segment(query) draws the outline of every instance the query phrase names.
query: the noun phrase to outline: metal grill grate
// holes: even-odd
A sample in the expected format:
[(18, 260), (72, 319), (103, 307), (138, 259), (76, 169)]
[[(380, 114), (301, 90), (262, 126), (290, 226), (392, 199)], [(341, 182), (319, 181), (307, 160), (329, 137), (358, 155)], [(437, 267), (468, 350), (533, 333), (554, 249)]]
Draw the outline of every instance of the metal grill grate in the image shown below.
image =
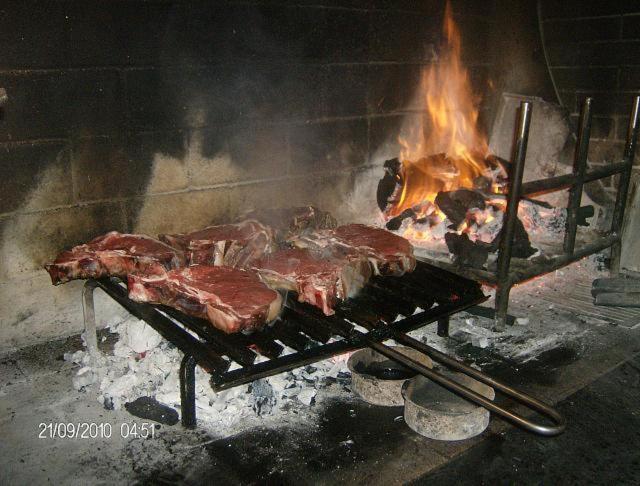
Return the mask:
[[(133, 314), (146, 321), (185, 353), (194, 356), (197, 363), (211, 373), (211, 384), (214, 390), (223, 390), (302, 366), (367, 345), (363, 337), (380, 342), (391, 337), (397, 331), (406, 332), (436, 321), (442, 321), (452, 314), (479, 303), (486, 299), (477, 283), (419, 261), (416, 270), (401, 277), (374, 277), (357, 297), (338, 304), (335, 316), (325, 316), (319, 309), (299, 302), (290, 294), (283, 315), (273, 326), (252, 334), (226, 334), (213, 327), (208, 321), (188, 316), (170, 307), (136, 303), (128, 298), (126, 288), (116, 279), (95, 280), (95, 285), (101, 288)], [(294, 352), (285, 355), (285, 346), (292, 348)], [(369, 330), (364, 333), (359, 332), (356, 325)]]

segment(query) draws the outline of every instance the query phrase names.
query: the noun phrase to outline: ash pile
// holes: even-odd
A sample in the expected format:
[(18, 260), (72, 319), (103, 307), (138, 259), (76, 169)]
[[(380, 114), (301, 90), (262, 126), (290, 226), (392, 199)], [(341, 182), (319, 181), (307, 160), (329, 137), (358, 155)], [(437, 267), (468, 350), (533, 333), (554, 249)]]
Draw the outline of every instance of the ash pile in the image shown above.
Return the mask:
[[(377, 204), (386, 222), (386, 228), (407, 238), (418, 248), (435, 249), (446, 245), (446, 249), (455, 263), (475, 268), (494, 268), (503, 227), (503, 219), (506, 212), (509, 162), (494, 156), (485, 157), (483, 174), (474, 178), (470, 187), (460, 187), (453, 189), (451, 183), (461, 179), (460, 170), (464, 165), (444, 154), (436, 154), (417, 161), (402, 162), (397, 158), (385, 161), (384, 175), (377, 185)], [(512, 251), (512, 258), (531, 259), (541, 255), (540, 248), (535, 242), (551, 241), (563, 233), (566, 219), (566, 209), (555, 207), (546, 202), (524, 197), (520, 202)], [(579, 216), (579, 225), (588, 226), (587, 218), (593, 216), (593, 207), (586, 207)]]
[[(169, 425), (176, 422), (180, 408), (179, 375), (182, 352), (163, 338), (145, 322), (131, 316), (123, 319), (115, 319), (108, 327), (109, 339), (104, 335), (102, 347), (114, 340), (112, 351), (93, 356), (84, 350), (66, 354), (64, 359), (80, 366), (73, 379), (74, 388), (83, 393), (92, 394), (108, 410), (125, 408), (135, 415), (134, 408), (141, 403), (152, 403), (167, 416), (175, 418)], [(316, 405), (328, 397), (349, 396), (350, 374), (346, 364), (348, 356), (342, 355), (304, 367), (221, 392), (214, 392), (209, 385), (209, 375), (196, 366), (196, 402), (199, 424), (217, 435), (231, 435), (251, 426), (307, 421), (319, 413)], [(286, 355), (295, 350), (285, 349)]]

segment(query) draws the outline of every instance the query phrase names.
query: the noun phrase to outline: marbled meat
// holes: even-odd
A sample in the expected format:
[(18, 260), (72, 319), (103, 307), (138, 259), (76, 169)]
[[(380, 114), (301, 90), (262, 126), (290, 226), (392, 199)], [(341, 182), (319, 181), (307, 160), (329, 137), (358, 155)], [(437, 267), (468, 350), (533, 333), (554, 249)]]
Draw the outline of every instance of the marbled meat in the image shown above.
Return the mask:
[(249, 263), (259, 258), (273, 249), (274, 241), (273, 233), (270, 228), (255, 220), (247, 220), (237, 223), (212, 226), (186, 234), (164, 234), (158, 236), (162, 241), (184, 252), (189, 264), (220, 265), (242, 268), (247, 267)]
[(87, 243), (63, 252), (51, 263), (45, 265), (45, 269), (49, 272), (53, 284), (57, 285), (73, 279), (100, 278), (110, 276), (124, 277), (133, 272), (150, 272), (161, 274), (167, 271), (185, 265), (184, 256), (181, 251), (145, 235), (127, 234), (112, 231)]
[(255, 262), (253, 268), (269, 287), (297, 292), (299, 301), (308, 303), (321, 309), (325, 315), (334, 315), (334, 308), (338, 301), (354, 296), (366, 283), (371, 275), (371, 269), (366, 259), (360, 258), (347, 259), (330, 256), (326, 257), (304, 249), (282, 249), (266, 256)]
[(267, 287), (254, 272), (223, 266), (194, 265), (189, 267), (173, 270), (164, 274), (131, 274), (128, 278), (129, 297), (134, 301), (168, 305), (189, 315), (206, 319), (215, 327), (227, 333), (246, 332), (261, 328), (279, 315), (282, 305), (282, 297), (278, 292)]
[(369, 261), (375, 275), (387, 275), (400, 276), (415, 269), (416, 262), (411, 243), (407, 240), (386, 230), (360, 224), (348, 224), (332, 230), (319, 230), (295, 237), (290, 240), (292, 245), (299, 248), (307, 248), (325, 255), (341, 256), (347, 258), (358, 258), (358, 256), (365, 258)]

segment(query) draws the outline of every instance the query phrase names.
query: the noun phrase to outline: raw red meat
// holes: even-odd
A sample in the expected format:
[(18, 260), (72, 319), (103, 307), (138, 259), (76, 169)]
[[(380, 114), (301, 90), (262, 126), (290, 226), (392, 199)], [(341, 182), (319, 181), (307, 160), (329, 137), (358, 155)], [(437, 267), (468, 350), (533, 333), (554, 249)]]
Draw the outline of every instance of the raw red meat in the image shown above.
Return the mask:
[(144, 235), (124, 234), (114, 231), (98, 237), (86, 244), (80, 245), (60, 254), (54, 262), (45, 265), (45, 269), (49, 272), (54, 286), (73, 279), (98, 278), (109, 276), (124, 277), (130, 273), (139, 271), (161, 273), (184, 265), (184, 256), (181, 252), (159, 241)]
[(282, 306), (282, 298), (279, 293), (267, 287), (253, 272), (222, 266), (195, 265), (158, 275), (150, 274), (131, 274), (128, 278), (129, 297), (134, 301), (162, 304), (173, 307), (189, 315), (207, 319), (217, 328), (227, 333), (233, 333), (241, 331), (250, 331), (260, 328), (278, 316)]
[(310, 230), (335, 228), (338, 225), (335, 219), (330, 213), (320, 210), (313, 206), (305, 206), (301, 207), (279, 208), (271, 208), (254, 210), (244, 214), (242, 218), (257, 220), (273, 228), (276, 234), (276, 239), (280, 241), (285, 240), (294, 235)]
[(320, 230), (293, 238), (290, 242), (295, 246), (301, 248), (308, 248), (314, 251), (350, 258), (364, 257), (370, 262), (376, 275), (390, 275), (399, 276), (414, 270), (416, 263), (412, 245), (405, 239), (386, 230), (360, 224), (348, 224), (332, 230)]
[(337, 301), (354, 296), (366, 283), (371, 275), (371, 268), (365, 259), (348, 259), (322, 256), (303, 249), (283, 249), (270, 254), (255, 262), (254, 268), (266, 284), (273, 288), (297, 291), (299, 302), (305, 302), (320, 308), (327, 315), (332, 315)]
[(270, 228), (254, 220), (247, 220), (234, 224), (227, 224), (208, 227), (204, 229), (185, 234), (159, 235), (160, 239), (170, 245), (185, 252), (189, 264), (222, 265), (244, 268), (252, 261), (273, 249), (273, 233)]

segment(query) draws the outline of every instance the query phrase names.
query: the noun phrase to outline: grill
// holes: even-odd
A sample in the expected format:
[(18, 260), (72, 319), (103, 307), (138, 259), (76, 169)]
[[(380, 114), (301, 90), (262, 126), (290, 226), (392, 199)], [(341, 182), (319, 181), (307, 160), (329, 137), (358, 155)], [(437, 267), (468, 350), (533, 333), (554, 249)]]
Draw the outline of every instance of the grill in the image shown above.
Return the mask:
[[(423, 262), (418, 262), (415, 271), (400, 277), (374, 277), (355, 298), (340, 302), (334, 316), (326, 316), (315, 307), (298, 302), (292, 292), (287, 297), (287, 305), (281, 317), (273, 326), (251, 334), (226, 334), (213, 327), (208, 321), (188, 316), (172, 308), (135, 302), (128, 298), (126, 286), (118, 279), (87, 280), (83, 292), (83, 305), (88, 349), (92, 354), (98, 352), (96, 335), (93, 290), (99, 287), (136, 317), (146, 322), (184, 353), (180, 371), (182, 424), (188, 427), (195, 427), (195, 364), (199, 365), (211, 375), (210, 383), (214, 391), (224, 390), (319, 361), (348, 351), (369, 347), (409, 367), (460, 395), (531, 431), (544, 435), (556, 435), (564, 429), (564, 419), (552, 408), (479, 372), (407, 335), (409, 331), (437, 322), (439, 335), (448, 335), (449, 316), (487, 300), (478, 283)], [(427, 354), (436, 361), (479, 380), (552, 419), (558, 425), (550, 426), (537, 424), (517, 415), (381, 343), (390, 338)], [(285, 345), (295, 351), (285, 355)]]

